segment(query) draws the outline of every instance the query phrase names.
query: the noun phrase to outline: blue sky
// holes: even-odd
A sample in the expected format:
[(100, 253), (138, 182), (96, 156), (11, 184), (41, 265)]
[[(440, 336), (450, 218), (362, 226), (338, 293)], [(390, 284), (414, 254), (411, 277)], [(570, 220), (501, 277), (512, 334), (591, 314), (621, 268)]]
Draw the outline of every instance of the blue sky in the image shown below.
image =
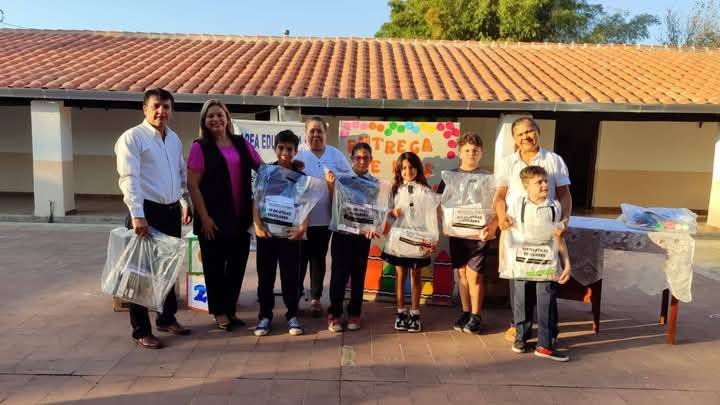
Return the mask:
[[(390, 18), (386, 0), (274, 0), (202, 1), (198, 0), (150, 1), (124, 0), (120, 1), (80, 0), (53, 1), (49, 0), (0, 1), (0, 9), (4, 10), (6, 23), (29, 28), (106, 30), (156, 32), (236, 34), (243, 35), (281, 35), (285, 29), (289, 29), (292, 36), (346, 36), (366, 37), (373, 36), (379, 26)], [(694, 0), (590, 0), (590, 2), (603, 4), (608, 9), (625, 9), (633, 13), (647, 12), (660, 15), (670, 6), (683, 12), (692, 6)], [(660, 33), (656, 28), (648, 42), (653, 43), (660, 42)]]

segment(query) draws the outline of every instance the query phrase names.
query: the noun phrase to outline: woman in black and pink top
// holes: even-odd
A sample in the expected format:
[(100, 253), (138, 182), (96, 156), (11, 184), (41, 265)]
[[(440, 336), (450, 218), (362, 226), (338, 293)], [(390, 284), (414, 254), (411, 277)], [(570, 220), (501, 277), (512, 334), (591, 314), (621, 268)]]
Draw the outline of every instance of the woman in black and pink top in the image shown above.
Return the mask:
[(188, 160), (188, 187), (194, 207), (194, 233), (198, 236), (207, 291), (209, 311), (215, 318), (218, 328), (229, 331), (233, 325), (242, 326), (246, 323), (236, 318), (236, 306), (244, 276), (251, 238), (247, 231), (252, 222), (251, 170), (257, 170), (262, 161), (255, 149), (240, 136), (234, 134), (229, 112), (222, 102), (210, 99), (203, 105), (200, 116), (200, 133), (191, 148)]

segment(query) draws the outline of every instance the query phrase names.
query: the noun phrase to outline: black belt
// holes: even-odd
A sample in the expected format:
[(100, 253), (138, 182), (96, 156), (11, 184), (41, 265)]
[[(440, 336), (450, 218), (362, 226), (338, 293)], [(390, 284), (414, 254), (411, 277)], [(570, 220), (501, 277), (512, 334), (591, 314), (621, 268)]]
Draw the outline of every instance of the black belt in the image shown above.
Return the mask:
[(172, 210), (178, 208), (180, 205), (178, 201), (175, 202), (170, 204), (162, 204), (148, 200), (144, 200), (144, 204), (147, 208), (154, 209), (161, 209)]

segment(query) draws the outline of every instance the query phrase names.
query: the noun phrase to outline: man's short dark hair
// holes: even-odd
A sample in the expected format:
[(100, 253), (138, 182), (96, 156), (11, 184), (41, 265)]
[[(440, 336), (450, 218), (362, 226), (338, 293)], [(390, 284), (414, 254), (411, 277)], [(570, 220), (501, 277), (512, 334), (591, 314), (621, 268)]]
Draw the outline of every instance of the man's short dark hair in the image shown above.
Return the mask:
[(174, 98), (172, 94), (168, 91), (164, 89), (160, 88), (152, 88), (154, 89), (149, 89), (145, 91), (143, 101), (143, 105), (147, 105), (148, 100), (152, 97), (156, 97), (161, 101), (170, 101), (171, 107), (174, 107)]
[(290, 130), (283, 130), (278, 133), (275, 137), (274, 142), (274, 149), (281, 143), (288, 144), (292, 144), (297, 152), (299, 145), (299, 137)]

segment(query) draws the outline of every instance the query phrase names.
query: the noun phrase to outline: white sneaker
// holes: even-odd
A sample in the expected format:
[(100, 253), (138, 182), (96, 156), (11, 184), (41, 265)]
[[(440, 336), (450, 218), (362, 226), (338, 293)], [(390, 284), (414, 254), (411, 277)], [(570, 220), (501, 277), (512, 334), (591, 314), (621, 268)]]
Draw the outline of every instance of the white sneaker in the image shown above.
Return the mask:
[(254, 335), (257, 336), (264, 336), (268, 335), (271, 329), (271, 320), (267, 318), (262, 318), (254, 330)]
[(294, 336), (301, 335), (305, 332), (304, 331), (297, 317), (292, 317), (288, 322), (288, 330), (289, 334)]

